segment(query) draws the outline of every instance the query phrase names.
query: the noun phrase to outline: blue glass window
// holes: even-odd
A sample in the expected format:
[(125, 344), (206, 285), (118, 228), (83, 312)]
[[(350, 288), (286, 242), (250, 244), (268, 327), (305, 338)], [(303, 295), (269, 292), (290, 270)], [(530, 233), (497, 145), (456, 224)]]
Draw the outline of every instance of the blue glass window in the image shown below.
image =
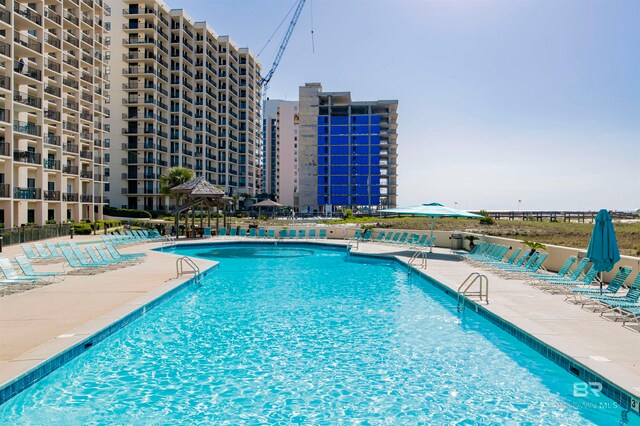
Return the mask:
[(334, 125), (348, 125), (348, 116), (331, 116), (331, 124)]
[(328, 177), (324, 176), (318, 176), (318, 178), (317, 180), (319, 185), (324, 185), (328, 184)]
[(346, 185), (348, 182), (348, 177), (346, 176), (332, 176), (331, 179), (331, 184), (334, 185)]
[(318, 169), (318, 174), (321, 175), (327, 175), (328, 173), (329, 168), (326, 166), (319, 166)]
[(320, 196), (317, 197), (318, 203), (320, 205), (328, 204), (327, 203), (328, 197)]
[(355, 173), (360, 174), (367, 175), (369, 172), (369, 167), (367, 166), (357, 166), (356, 169)]
[(355, 182), (360, 185), (367, 185), (368, 183), (368, 177), (366, 176), (356, 176), (355, 178)]
[(353, 156), (352, 159), (352, 164), (360, 165), (369, 164), (369, 158), (365, 156), (355, 156), (355, 162)]
[(329, 140), (329, 137), (327, 136), (319, 136), (318, 139), (318, 144), (320, 145), (324, 145), (328, 144)]
[(328, 187), (326, 186), (318, 186), (318, 194), (321, 195), (326, 195), (328, 192)]
[(348, 205), (348, 196), (332, 196), (331, 199), (331, 203), (335, 205)]
[(324, 154), (328, 154), (328, 146), (318, 146), (317, 151), (318, 154), (320, 155)]
[(331, 144), (334, 145), (347, 145), (349, 140), (348, 137), (349, 136), (331, 136)]
[(318, 116), (318, 124), (328, 124), (328, 116)]
[(367, 195), (369, 191), (369, 188), (365, 185), (355, 186), (355, 193), (358, 195)]
[(380, 116), (378, 115), (372, 115), (371, 118), (371, 124), (379, 124), (380, 122)]
[(324, 135), (328, 134), (328, 127), (326, 126), (318, 126), (318, 135)]
[(359, 205), (368, 205), (369, 203), (369, 197), (367, 196), (357, 196), (356, 199), (356, 203)]
[(369, 137), (367, 136), (353, 136), (352, 138), (352, 142), (353, 144), (364, 145), (368, 145), (369, 143)]
[(380, 187), (378, 186), (372, 186), (370, 189), (371, 194), (374, 195), (379, 195), (380, 193)]
[(346, 175), (349, 173), (349, 169), (348, 166), (331, 166), (331, 174), (334, 175)]
[(370, 181), (372, 186), (373, 185), (379, 185), (380, 183), (380, 177), (378, 176), (371, 176)]
[(357, 116), (352, 116), (352, 124), (368, 124), (369, 122), (369, 117), (366, 115), (355, 115)]
[(331, 186), (331, 194), (334, 195), (348, 195), (349, 193), (349, 187), (347, 186)]
[(370, 144), (373, 145), (379, 145), (380, 143), (380, 137), (375, 135), (371, 135), (370, 138)]
[(380, 203), (380, 197), (376, 196), (371, 196), (371, 199), (370, 204), (373, 205), (379, 205)]
[(318, 159), (318, 164), (320, 165), (324, 165), (328, 164), (328, 157), (326, 156), (319, 156)]
[(370, 130), (371, 134), (379, 134), (380, 132), (380, 127), (379, 125), (377, 126), (371, 126)]
[(376, 146), (371, 146), (370, 149), (371, 154), (376, 154), (376, 155), (380, 154), (380, 149), (379, 145), (374, 145)]
[(380, 157), (378, 156), (371, 156), (371, 159), (370, 164), (375, 165), (381, 164), (380, 163)]
[[(351, 133), (354, 134), (368, 134), (369, 132), (369, 127), (367, 126), (352, 126), (351, 129)], [(379, 133), (379, 125), (378, 128), (378, 132), (376, 133)]]
[(380, 175), (380, 167), (378, 166), (371, 166), (371, 174), (374, 175)]
[(367, 155), (369, 152), (369, 147), (366, 145), (362, 146), (358, 146), (354, 147), (355, 149), (356, 154), (362, 154)]
[(349, 130), (348, 126), (338, 126), (332, 125), (331, 128), (331, 134), (334, 135), (344, 135), (348, 134)]
[(332, 158), (331, 156), (331, 161), (332, 165), (347, 165), (348, 163), (349, 157), (345, 156), (333, 156)]
[(331, 148), (331, 154), (334, 155), (339, 154), (346, 155), (349, 153), (349, 149), (348, 146), (344, 145), (332, 145)]

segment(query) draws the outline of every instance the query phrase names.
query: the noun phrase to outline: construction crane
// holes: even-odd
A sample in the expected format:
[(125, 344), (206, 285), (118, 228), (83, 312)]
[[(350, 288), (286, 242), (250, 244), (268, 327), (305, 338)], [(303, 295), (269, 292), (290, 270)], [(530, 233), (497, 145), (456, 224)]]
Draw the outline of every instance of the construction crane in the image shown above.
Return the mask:
[[(305, 4), (306, 0), (298, 0), (294, 13), (287, 30), (281, 43), (271, 67), (265, 76), (261, 78), (259, 82), (261, 91), (262, 107), (262, 118), (266, 113), (266, 108), (267, 94), (269, 83), (279, 65), (303, 8)], [(262, 125), (261, 142), (260, 150), (262, 154), (262, 158), (259, 162), (260, 166), (264, 168), (264, 159), (266, 155), (266, 125)]]
[(296, 7), (292, 18), (290, 22), (271, 67), (268, 72), (260, 81), (263, 104), (266, 99), (266, 92), (267, 92), (269, 83), (279, 65), (287, 46), (293, 31), (296, 25), (302, 10), (305, 4), (306, 0), (299, 0)]

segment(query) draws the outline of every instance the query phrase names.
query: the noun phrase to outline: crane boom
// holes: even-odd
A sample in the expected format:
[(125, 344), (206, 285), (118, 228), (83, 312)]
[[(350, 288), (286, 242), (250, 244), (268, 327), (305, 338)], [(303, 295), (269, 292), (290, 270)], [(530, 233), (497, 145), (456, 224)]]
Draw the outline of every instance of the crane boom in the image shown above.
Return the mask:
[(289, 24), (288, 28), (280, 45), (277, 53), (273, 63), (270, 69), (266, 75), (261, 80), (261, 85), (268, 85), (280, 62), (285, 51), (293, 31), (297, 23), (299, 17), (306, 1), (307, 0), (299, 0), (298, 4), (294, 12), (292, 19)]

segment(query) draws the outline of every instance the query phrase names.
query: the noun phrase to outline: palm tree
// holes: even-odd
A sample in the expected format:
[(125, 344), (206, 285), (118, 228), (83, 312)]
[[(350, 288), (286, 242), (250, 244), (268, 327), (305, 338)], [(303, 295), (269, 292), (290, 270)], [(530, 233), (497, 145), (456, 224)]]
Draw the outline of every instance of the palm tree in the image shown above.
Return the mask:
[[(171, 194), (170, 190), (174, 187), (185, 183), (194, 178), (194, 174), (192, 170), (180, 167), (174, 167), (169, 170), (169, 172), (165, 175), (160, 176), (160, 190), (162, 194), (169, 195), (175, 198), (176, 207), (178, 207), (181, 194)], [(178, 234), (179, 214), (176, 214), (175, 222), (176, 230), (176, 237)]]

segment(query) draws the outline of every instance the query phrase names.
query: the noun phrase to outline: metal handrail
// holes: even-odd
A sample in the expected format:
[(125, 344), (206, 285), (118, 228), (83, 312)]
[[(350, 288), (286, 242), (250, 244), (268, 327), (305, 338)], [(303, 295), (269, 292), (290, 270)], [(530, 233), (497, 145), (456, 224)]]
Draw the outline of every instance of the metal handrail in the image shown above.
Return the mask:
[[(466, 302), (468, 296), (478, 296), (481, 302), (484, 299), (487, 305), (489, 302), (489, 284), (487, 276), (474, 271), (462, 282), (458, 288), (457, 305), (459, 313), (465, 310)], [(475, 282), (479, 282), (479, 287), (478, 291), (469, 291)]]
[(423, 250), (417, 250), (408, 261), (408, 264), (412, 266), (413, 262), (419, 258), (421, 259), (421, 263), (420, 268), (423, 269), (427, 269), (428, 252), (427, 252)]
[[(193, 274), (197, 282), (201, 282), (200, 270), (194, 261), (190, 258), (186, 256), (182, 256), (176, 260), (176, 266), (177, 278), (185, 274)], [(185, 264), (192, 269), (190, 270), (184, 270), (184, 264)]]

